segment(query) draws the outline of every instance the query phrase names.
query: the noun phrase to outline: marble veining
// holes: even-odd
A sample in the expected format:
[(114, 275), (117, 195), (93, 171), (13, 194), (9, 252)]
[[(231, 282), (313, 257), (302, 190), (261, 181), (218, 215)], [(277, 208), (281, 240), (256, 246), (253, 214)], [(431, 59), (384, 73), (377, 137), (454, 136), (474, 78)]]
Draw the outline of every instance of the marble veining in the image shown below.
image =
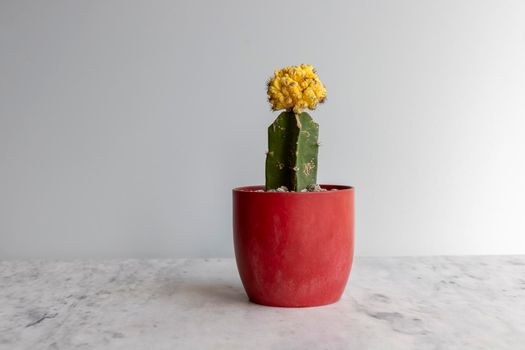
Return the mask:
[(0, 261), (0, 349), (297, 349), (445, 349), (525, 349), (525, 256), (486, 256), (473, 257), (356, 258), (347, 289), (340, 302), (324, 307), (293, 309), (265, 307), (248, 303), (232, 259), (75, 261)]

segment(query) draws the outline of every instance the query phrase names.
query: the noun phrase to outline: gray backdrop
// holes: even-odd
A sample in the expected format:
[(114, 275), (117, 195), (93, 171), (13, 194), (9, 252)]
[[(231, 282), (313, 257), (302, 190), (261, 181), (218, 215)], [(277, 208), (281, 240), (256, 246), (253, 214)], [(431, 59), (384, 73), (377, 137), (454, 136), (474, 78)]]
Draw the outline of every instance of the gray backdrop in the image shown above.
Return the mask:
[(321, 124), (320, 183), (353, 184), (357, 189), (357, 255), (525, 253), (525, 1), (431, 0), (325, 1), (14, 1), (0, 1), (0, 258), (49, 257), (97, 257), (150, 256), (167, 257), (232, 256), (230, 191), (235, 186), (263, 183), (266, 128), (276, 116), (266, 102), (265, 81), (277, 67), (305, 62), (314, 64), (328, 89), (328, 102), (312, 114)]

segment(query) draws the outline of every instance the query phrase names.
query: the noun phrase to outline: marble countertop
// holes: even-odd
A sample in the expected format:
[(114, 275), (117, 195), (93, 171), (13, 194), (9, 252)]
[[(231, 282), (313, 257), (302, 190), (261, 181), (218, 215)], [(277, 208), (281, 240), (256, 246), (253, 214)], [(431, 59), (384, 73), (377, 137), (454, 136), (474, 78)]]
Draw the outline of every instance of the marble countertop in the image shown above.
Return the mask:
[(411, 349), (525, 349), (525, 256), (488, 256), (486, 257), (356, 258), (347, 289), (340, 302), (324, 307), (293, 309), (265, 307), (249, 303), (245, 295), (233, 259), (171, 260), (58, 261), (0, 261), (0, 349), (302, 349), (378, 349), (382, 350)]

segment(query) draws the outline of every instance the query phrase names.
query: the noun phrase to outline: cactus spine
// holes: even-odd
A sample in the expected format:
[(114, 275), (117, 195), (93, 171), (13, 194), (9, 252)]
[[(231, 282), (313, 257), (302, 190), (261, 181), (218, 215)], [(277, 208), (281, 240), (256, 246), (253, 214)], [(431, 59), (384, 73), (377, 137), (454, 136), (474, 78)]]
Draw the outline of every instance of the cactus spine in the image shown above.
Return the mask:
[(269, 148), (266, 159), (266, 190), (275, 189), (283, 186), (287, 187), (290, 191), (301, 191), (312, 185), (316, 184), (318, 160), (318, 150), (319, 146), (318, 139), (319, 126), (308, 113), (304, 112), (300, 113), (295, 113), (291, 111), (287, 111), (280, 114), (268, 129), (268, 142)]

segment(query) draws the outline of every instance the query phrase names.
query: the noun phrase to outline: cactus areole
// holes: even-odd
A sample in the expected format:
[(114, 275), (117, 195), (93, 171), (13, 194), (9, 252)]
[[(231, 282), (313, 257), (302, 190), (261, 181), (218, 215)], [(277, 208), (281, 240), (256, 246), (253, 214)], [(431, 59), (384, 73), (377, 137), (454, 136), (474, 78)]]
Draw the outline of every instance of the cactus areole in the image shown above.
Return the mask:
[(319, 126), (306, 110), (313, 110), (326, 99), (326, 90), (312, 66), (303, 64), (299, 66), (292, 66), (277, 70), (267, 84), (268, 99), (273, 110), (281, 112), (268, 128), (268, 149), (266, 157), (265, 185), (240, 187), (233, 190), (233, 234), (236, 262), (243, 286), (250, 300), (261, 305), (288, 307), (303, 307), (324, 305), (338, 301), (344, 290), (352, 267), (354, 244), (354, 190), (351, 186), (317, 184)]

